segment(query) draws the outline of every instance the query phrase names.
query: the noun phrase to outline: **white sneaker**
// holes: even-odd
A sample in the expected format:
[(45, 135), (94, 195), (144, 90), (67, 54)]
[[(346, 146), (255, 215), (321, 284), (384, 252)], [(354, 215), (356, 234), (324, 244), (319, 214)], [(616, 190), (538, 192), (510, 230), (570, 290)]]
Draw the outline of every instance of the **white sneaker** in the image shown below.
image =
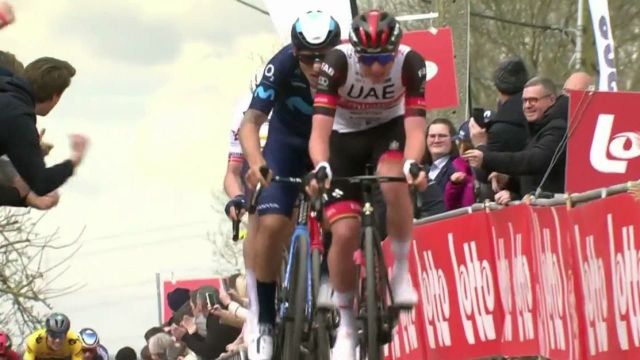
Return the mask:
[(396, 274), (395, 270), (391, 280), (391, 288), (393, 296), (394, 301), (394, 305), (412, 307), (416, 305), (418, 300), (418, 295), (416, 291), (413, 287), (409, 273), (400, 274)]
[(264, 324), (259, 324), (257, 333), (254, 333), (248, 346), (248, 356), (250, 360), (271, 360), (273, 355), (273, 326)]
[(354, 330), (350, 329), (345, 326), (339, 326), (336, 332), (336, 340), (333, 348), (332, 349), (331, 358), (338, 360), (356, 360), (356, 334)]

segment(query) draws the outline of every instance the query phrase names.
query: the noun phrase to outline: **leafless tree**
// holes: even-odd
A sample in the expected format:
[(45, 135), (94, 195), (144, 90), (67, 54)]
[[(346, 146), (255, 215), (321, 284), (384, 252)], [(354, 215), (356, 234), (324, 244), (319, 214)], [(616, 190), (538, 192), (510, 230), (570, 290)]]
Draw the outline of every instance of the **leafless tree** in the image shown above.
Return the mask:
[[(584, 0), (584, 27), (577, 30), (577, 0), (568, 1), (532, 0), (507, 2), (496, 0), (471, 0), (470, 65), (472, 89), (472, 100), (479, 105), (489, 107), (496, 102), (496, 94), (492, 79), (493, 71), (500, 60), (508, 56), (521, 56), (528, 65), (532, 75), (543, 75), (555, 80), (557, 84), (561, 86), (570, 73), (578, 68), (597, 76), (598, 72), (592, 22), (589, 14), (588, 1)], [(617, 0), (609, 0), (609, 8), (615, 46), (615, 55), (618, 72), (618, 86), (620, 90), (633, 90), (640, 88), (640, 74), (637, 70), (636, 62), (640, 37), (640, 8), (632, 2)], [(577, 65), (574, 56), (578, 30), (583, 34), (583, 57)]]
[[(60, 243), (57, 231), (46, 235), (41, 234), (35, 229), (44, 215), (35, 218), (29, 210), (17, 210), (4, 207), (0, 209), (0, 328), (7, 329), (17, 339), (23, 339), (26, 334), (41, 324), (44, 311), (51, 308), (50, 301), (55, 298), (77, 291), (81, 286), (77, 285), (62, 287), (55, 287), (55, 282), (68, 268), (67, 262), (79, 249), (79, 237), (70, 242)], [(63, 252), (61, 260), (51, 261), (51, 254)]]

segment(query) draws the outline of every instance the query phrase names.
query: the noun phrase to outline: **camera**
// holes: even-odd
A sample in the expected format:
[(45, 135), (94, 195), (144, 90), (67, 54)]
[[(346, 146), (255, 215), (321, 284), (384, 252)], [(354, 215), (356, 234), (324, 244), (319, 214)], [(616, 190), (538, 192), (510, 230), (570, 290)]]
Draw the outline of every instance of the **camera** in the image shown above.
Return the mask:
[(492, 116), (491, 110), (485, 110), (484, 108), (478, 107), (474, 107), (472, 110), (472, 116), (478, 126), (484, 129), (488, 127), (488, 125), (491, 119), (491, 114)]

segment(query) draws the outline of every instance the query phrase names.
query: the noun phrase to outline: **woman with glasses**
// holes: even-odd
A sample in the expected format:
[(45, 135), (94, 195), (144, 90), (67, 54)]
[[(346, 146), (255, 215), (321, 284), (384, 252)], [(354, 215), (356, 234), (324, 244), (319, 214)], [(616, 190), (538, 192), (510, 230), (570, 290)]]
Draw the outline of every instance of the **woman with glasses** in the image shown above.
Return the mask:
[(425, 165), (428, 169), (428, 176), (432, 192), (427, 192), (442, 199), (444, 204), (444, 210), (448, 211), (471, 205), (475, 202), (474, 185), (474, 176), (470, 166), (463, 158), (459, 157), (458, 148), (455, 141), (465, 142), (460, 137), (451, 121), (444, 118), (437, 118), (431, 122), (427, 128), (427, 151), (425, 155)]

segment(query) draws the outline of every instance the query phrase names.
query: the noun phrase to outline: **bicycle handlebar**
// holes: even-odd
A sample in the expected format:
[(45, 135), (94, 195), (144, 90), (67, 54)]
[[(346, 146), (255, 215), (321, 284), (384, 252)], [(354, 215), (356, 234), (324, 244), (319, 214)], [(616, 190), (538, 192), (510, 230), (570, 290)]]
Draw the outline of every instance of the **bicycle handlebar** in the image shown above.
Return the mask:
[[(250, 203), (248, 207), (248, 212), (253, 215), (257, 209), (256, 203), (262, 191), (263, 187), (259, 182), (254, 192), (251, 199)], [(269, 182), (287, 183), (301, 185), (305, 182), (302, 178), (292, 177), (272, 176), (271, 181)], [(263, 178), (267, 179), (270, 172), (269, 168), (266, 166), (261, 166), (260, 171)]]
[(379, 182), (377, 183), (392, 182), (406, 182), (406, 177), (390, 176), (366, 175), (358, 175), (360, 176), (340, 177), (336, 177), (331, 180), (340, 182), (341, 181), (348, 182), (353, 184), (364, 183), (362, 184), (372, 183)]

